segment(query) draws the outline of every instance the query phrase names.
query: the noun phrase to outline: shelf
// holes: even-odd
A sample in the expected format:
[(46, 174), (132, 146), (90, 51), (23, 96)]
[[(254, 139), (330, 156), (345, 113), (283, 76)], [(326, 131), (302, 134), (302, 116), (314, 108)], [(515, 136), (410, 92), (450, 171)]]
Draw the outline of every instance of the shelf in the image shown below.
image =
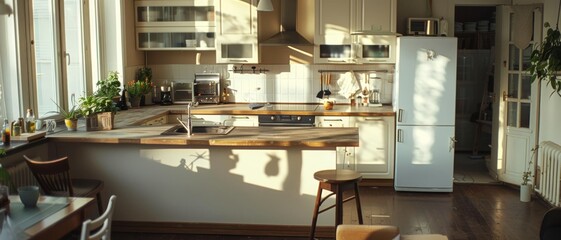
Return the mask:
[(495, 31), (489, 31), (487, 32), (456, 32), (455, 35), (458, 39), (458, 49), (489, 49), (494, 46), (495, 38)]

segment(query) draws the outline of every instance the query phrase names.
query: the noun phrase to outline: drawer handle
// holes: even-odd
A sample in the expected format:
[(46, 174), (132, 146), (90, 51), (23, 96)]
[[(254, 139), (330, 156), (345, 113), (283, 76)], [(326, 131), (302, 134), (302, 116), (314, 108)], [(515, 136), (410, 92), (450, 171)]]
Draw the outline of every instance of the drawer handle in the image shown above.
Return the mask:
[(403, 110), (404, 109), (399, 109), (398, 112), (398, 122), (402, 122)]
[(398, 129), (397, 134), (397, 140), (398, 142), (403, 143), (403, 131), (400, 129)]

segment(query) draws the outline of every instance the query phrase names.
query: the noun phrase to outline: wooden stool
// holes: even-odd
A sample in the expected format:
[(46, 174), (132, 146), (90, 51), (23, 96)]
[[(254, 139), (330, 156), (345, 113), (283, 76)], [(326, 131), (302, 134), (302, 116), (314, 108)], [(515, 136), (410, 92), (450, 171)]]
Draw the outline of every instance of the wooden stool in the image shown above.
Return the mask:
[[(361, 174), (351, 170), (345, 169), (340, 170), (325, 170), (314, 173), (314, 178), (319, 181), (318, 193), (317, 193), (313, 215), (310, 237), (310, 239), (314, 239), (318, 215), (334, 207), (336, 212), (335, 227), (342, 224), (343, 214), (343, 203), (350, 200), (355, 199), (356, 203), (359, 224), (363, 224), (358, 185), (362, 178)], [(320, 211), (319, 208), (324, 201), (332, 195), (336, 195), (336, 203)], [(343, 200), (343, 192), (354, 188), (354, 195), (348, 198)], [(324, 189), (333, 192), (322, 198), (322, 191)]]

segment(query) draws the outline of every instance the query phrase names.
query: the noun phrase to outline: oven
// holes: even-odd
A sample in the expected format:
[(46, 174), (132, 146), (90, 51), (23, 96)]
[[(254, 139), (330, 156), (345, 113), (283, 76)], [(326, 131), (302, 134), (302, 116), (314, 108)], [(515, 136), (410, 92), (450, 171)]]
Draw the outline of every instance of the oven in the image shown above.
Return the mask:
[(297, 127), (314, 127), (315, 123), (315, 116), (288, 115), (278, 114), (271, 114), (269, 115), (259, 115), (258, 118), (259, 126), (276, 126)]
[(220, 103), (220, 78), (218, 73), (195, 73), (193, 100), (198, 103), (203, 104), (208, 103), (212, 103), (216, 104)]

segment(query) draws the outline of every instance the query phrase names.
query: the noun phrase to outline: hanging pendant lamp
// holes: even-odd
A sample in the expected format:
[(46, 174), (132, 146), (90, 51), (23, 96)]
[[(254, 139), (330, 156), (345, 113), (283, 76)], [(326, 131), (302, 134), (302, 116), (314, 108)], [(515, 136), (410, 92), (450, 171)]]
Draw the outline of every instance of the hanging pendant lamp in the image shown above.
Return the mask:
[(257, 11), (273, 11), (273, 6), (271, 0), (260, 0), (257, 6)]
[(0, 15), (6, 15), (10, 16), (12, 14), (12, 10), (10, 6), (4, 3), (0, 3)]

